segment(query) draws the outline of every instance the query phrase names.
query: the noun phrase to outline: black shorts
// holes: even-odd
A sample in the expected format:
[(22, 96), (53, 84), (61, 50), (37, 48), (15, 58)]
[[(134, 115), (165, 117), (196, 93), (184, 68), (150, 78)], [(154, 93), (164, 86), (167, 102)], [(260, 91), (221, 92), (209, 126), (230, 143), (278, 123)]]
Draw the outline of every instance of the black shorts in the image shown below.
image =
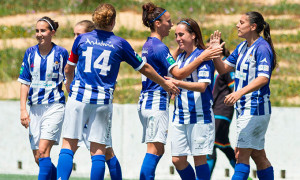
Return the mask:
[(215, 134), (216, 132), (215, 140), (215, 144), (221, 146), (225, 146), (230, 144), (229, 137), (228, 138), (229, 132), (230, 122), (222, 119), (215, 119)]

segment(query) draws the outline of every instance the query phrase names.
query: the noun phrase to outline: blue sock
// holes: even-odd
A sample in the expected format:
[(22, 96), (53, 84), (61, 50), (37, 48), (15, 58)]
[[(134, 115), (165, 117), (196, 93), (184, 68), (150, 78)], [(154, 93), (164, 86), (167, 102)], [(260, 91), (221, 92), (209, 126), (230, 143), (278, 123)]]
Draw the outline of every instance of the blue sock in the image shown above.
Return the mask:
[(257, 171), (257, 175), (260, 180), (274, 180), (274, 174), (273, 167), (271, 166), (265, 169), (261, 170), (259, 170)]
[(212, 172), (214, 167), (215, 161), (214, 159), (210, 159), (207, 155), (207, 163), (209, 167), (210, 172)]
[(177, 171), (179, 174), (182, 180), (193, 180), (197, 179), (195, 177), (195, 173), (191, 165), (189, 164), (185, 169), (181, 170), (177, 170)]
[(61, 149), (59, 156), (57, 168), (57, 177), (58, 179), (61, 178), (60, 180), (68, 180), (71, 174), (73, 165), (73, 158), (74, 154), (72, 150), (68, 149)]
[(204, 165), (200, 165), (195, 167), (196, 171), (197, 180), (210, 180), (210, 174), (209, 165), (207, 164), (202, 164)]
[(51, 178), (49, 179), (53, 180), (57, 180), (57, 170), (54, 164), (52, 162), (51, 174)]
[(156, 167), (159, 161), (162, 156), (158, 156), (153, 154), (147, 153), (146, 152), (145, 158), (144, 158), (140, 173), (140, 180), (153, 180), (155, 176), (155, 173)]
[(248, 177), (250, 172), (250, 166), (246, 164), (240, 163), (239, 163), (235, 165), (235, 171), (233, 177), (232, 175), (232, 180), (247, 180)]
[(50, 157), (47, 157), (43, 158), (39, 158), (39, 171), (38, 180), (49, 180), (51, 176), (51, 172), (52, 166), (51, 158)]
[(91, 157), (92, 161), (92, 166), (91, 171), (90, 180), (102, 180), (104, 179), (105, 167), (105, 155), (95, 155)]
[(107, 161), (106, 162), (108, 166), (110, 172), (111, 180), (122, 180), (122, 173), (120, 164), (117, 158), (116, 157), (115, 155), (114, 157)]

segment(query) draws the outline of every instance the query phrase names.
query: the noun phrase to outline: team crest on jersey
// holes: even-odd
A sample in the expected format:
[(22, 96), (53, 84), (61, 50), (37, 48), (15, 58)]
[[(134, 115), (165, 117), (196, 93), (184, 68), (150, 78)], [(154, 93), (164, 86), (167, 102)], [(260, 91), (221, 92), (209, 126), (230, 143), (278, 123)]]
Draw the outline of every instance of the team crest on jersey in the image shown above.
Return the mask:
[(29, 66), (32, 68), (34, 68), (34, 64), (33, 63)]
[(167, 57), (168, 58), (166, 58), (169, 63), (170, 65), (171, 63), (171, 65), (175, 63), (175, 61), (171, 54), (169, 53)]
[(135, 52), (135, 54), (136, 58), (140, 61), (138, 62), (142, 62), (143, 61), (141, 57)]
[(60, 65), (58, 61), (55, 61), (54, 66), (53, 65), (54, 70), (55, 70), (59, 69)]

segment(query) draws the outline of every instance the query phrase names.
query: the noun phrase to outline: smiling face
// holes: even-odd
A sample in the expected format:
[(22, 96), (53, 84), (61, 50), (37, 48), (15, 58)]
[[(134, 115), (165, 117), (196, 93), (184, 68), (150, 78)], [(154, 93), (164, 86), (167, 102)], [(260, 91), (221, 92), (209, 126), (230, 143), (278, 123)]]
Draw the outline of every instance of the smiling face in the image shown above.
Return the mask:
[(154, 22), (156, 27), (156, 31), (163, 37), (165, 37), (169, 35), (170, 30), (173, 25), (172, 20), (171, 22), (171, 17), (169, 12), (166, 12), (161, 16), (160, 21), (158, 20)]
[(255, 32), (256, 26), (256, 24), (250, 24), (250, 21), (247, 15), (242, 15), (240, 19), (240, 20), (236, 26), (238, 30), (238, 35), (239, 37), (247, 39), (251, 34), (251, 33)]
[(38, 44), (40, 45), (51, 44), (52, 37), (55, 33), (55, 31), (53, 30), (51, 31), (48, 23), (44, 21), (38, 21), (36, 25), (36, 39), (38, 40)]
[(188, 52), (193, 50), (195, 45), (195, 34), (193, 33), (189, 33), (186, 29), (186, 25), (182, 24), (178, 24), (175, 31), (176, 42), (178, 43), (180, 49), (185, 51)]
[(77, 25), (74, 27), (74, 39), (76, 39), (78, 35), (85, 33), (86, 33), (86, 30), (84, 29), (86, 29), (84, 25), (79, 25), (81, 24)]

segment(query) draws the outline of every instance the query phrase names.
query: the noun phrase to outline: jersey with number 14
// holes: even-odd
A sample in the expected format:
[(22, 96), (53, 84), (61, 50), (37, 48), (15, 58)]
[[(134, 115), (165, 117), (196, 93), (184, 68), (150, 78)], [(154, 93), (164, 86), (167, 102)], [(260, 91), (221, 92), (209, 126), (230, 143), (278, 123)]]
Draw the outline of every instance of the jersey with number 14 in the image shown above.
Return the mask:
[[(151, 65), (159, 75), (163, 77), (168, 75), (169, 71), (175, 66), (175, 61), (170, 52), (168, 48), (162, 41), (155, 37), (148, 37), (148, 38), (142, 49), (142, 59)], [(168, 93), (158, 84), (149, 79), (142, 75), (142, 89), (140, 97), (139, 105), (139, 109), (158, 110), (167, 110), (169, 106), (169, 102)]]
[(72, 51), (68, 63), (70, 65), (77, 65), (77, 70), (73, 81), (71, 84), (69, 97), (81, 102), (93, 104), (108, 104), (112, 103), (114, 89), (121, 62), (124, 61), (131, 65), (136, 70), (140, 70), (145, 63), (135, 52), (127, 41), (122, 38), (115, 36), (113, 32), (109, 32), (100, 30), (94, 30), (94, 31), (80, 35), (76, 39), (73, 45)]

